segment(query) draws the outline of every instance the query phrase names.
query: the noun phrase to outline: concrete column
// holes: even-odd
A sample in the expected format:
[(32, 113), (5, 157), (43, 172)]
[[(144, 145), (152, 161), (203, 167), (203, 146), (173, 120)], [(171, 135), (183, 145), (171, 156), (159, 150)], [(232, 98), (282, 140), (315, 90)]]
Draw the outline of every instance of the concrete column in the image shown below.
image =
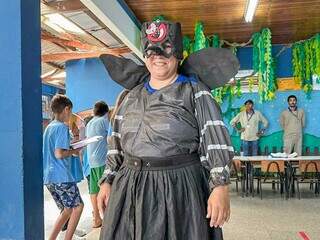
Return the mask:
[(42, 158), (41, 98), (40, 61), (40, 0), (11, 0), (9, 1), (0, 1), (0, 239), (15, 239), (40, 240), (44, 239), (43, 208), (43, 192), (42, 179), (43, 175)]

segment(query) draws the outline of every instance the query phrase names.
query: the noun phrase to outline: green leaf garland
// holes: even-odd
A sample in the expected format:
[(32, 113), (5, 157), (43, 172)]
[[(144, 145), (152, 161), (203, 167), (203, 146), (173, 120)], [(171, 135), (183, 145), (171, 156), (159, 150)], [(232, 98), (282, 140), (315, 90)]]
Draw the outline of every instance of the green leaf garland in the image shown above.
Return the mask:
[(317, 82), (319, 82), (320, 74), (320, 35), (319, 33), (307, 40), (298, 42), (293, 44), (292, 49), (292, 54), (293, 58), (292, 59), (293, 75), (296, 82), (300, 84), (302, 89), (306, 92), (308, 98), (310, 98), (311, 92), (313, 88), (313, 77), (316, 77)]
[(272, 56), (271, 32), (267, 27), (260, 32), (253, 35), (253, 67), (254, 71), (258, 73), (258, 92), (260, 97), (260, 101), (263, 102), (273, 100), (275, 97), (275, 92), (277, 88), (276, 82), (275, 71), (275, 67), (274, 60)]
[(193, 48), (193, 52), (195, 52), (202, 49), (206, 47), (206, 36), (205, 38), (203, 23), (199, 21), (198, 21), (195, 26), (194, 43)]

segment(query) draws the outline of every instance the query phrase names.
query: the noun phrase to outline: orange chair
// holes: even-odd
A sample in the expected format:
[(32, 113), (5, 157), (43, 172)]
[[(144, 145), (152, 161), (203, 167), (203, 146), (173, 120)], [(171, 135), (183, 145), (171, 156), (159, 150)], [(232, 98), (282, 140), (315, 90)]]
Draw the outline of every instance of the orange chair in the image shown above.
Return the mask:
[(300, 160), (299, 163), (299, 169), (301, 174), (296, 176), (295, 177), (298, 195), (299, 200), (301, 197), (300, 188), (300, 184), (302, 183), (306, 184), (310, 184), (310, 188), (311, 190), (314, 183), (315, 185), (315, 195), (319, 194), (320, 174), (320, 161), (304, 160)]
[(236, 183), (236, 189), (237, 193), (239, 192), (238, 189), (238, 182), (242, 183), (241, 184), (241, 188), (243, 193), (243, 168), (240, 160), (233, 160), (230, 172), (230, 181)]
[(269, 160), (265, 160), (261, 161), (261, 175), (257, 177), (258, 182), (258, 186), (257, 191), (260, 192), (260, 197), (262, 200), (262, 184), (270, 184), (275, 185), (275, 184), (279, 185), (280, 183), (280, 190), (281, 196), (282, 196), (284, 192), (285, 174), (285, 163), (284, 161), (276, 160), (277, 161)]

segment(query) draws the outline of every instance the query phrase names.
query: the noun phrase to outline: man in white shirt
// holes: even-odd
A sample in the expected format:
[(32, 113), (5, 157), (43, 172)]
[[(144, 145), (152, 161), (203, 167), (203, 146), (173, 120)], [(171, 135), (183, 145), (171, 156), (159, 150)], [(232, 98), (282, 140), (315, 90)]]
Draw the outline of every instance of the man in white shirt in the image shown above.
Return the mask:
[[(241, 112), (232, 119), (230, 123), (234, 128), (241, 133), (241, 137), (244, 156), (258, 156), (258, 142), (259, 138), (263, 135), (265, 130), (268, 126), (268, 122), (264, 116), (258, 111), (253, 108), (254, 104), (252, 100), (247, 100), (245, 103), (245, 111)], [(241, 124), (241, 128), (237, 130), (236, 126), (237, 122)], [(259, 130), (259, 123), (262, 122), (264, 128)], [(251, 147), (251, 152), (248, 151)]]

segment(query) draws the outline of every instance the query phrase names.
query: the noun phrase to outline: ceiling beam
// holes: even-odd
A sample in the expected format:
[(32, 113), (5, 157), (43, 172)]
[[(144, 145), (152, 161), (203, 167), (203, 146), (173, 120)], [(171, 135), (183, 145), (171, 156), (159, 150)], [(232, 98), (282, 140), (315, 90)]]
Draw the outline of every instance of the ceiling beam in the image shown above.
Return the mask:
[(42, 80), (47, 82), (54, 81), (64, 81), (65, 79), (65, 77), (56, 77), (52, 76), (50, 77), (43, 77)]
[(81, 42), (82, 41), (73, 40), (69, 40), (60, 38), (43, 33), (41, 33), (41, 39), (47, 41), (60, 45), (68, 47), (76, 48), (78, 49), (91, 51), (89, 50), (95, 50), (99, 49), (95, 46)]
[(49, 1), (51, 2), (44, 1), (44, 5), (45, 4), (49, 7), (50, 7), (60, 13), (65, 12), (70, 12), (83, 11), (87, 10), (86, 6), (79, 0), (61, 0), (59, 1)]
[(107, 0), (109, 1), (101, 0), (81, 0), (81, 2), (103, 22), (115, 35), (135, 53), (143, 61), (143, 56), (140, 49), (140, 29), (128, 14), (117, 0)]
[(49, 63), (47, 62), (64, 61), (80, 59), (89, 58), (93, 58), (98, 57), (103, 54), (109, 54), (118, 56), (122, 54), (130, 52), (130, 49), (126, 48), (117, 48), (113, 49), (109, 49), (96, 51), (88, 52), (63, 52), (59, 53), (43, 54), (42, 57), (42, 62)]
[(51, 62), (44, 62), (54, 68), (61, 70), (64, 70), (64, 67), (59, 65), (60, 64), (58, 64)]

